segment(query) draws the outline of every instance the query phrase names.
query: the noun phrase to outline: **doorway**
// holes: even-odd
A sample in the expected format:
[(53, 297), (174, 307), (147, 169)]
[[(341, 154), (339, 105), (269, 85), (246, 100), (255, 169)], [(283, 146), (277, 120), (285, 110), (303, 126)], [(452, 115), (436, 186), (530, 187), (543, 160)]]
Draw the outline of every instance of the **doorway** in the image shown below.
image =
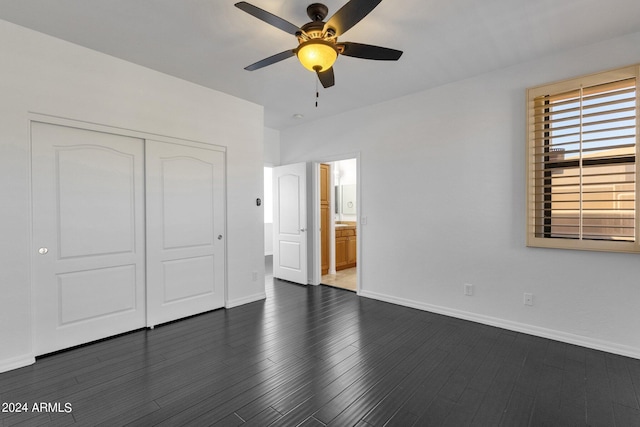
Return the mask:
[(315, 201), (317, 214), (319, 219), (319, 232), (316, 251), (320, 259), (316, 262), (320, 265), (318, 283), (357, 292), (359, 288), (358, 281), (359, 261), (358, 247), (359, 237), (358, 214), (359, 210), (358, 165), (358, 156), (339, 159), (334, 159), (317, 164), (318, 196)]
[[(360, 224), (366, 224), (366, 217), (360, 217), (360, 160), (359, 153), (355, 153), (307, 163), (291, 164), (272, 168), (273, 234), (273, 260), (267, 259), (273, 269), (273, 277), (286, 280), (294, 283), (318, 285), (323, 283), (333, 286), (338, 286), (357, 292), (361, 289), (361, 241)], [(347, 174), (342, 175), (336, 164), (331, 171), (331, 164), (347, 160), (354, 164)], [(321, 173), (330, 181), (323, 192), (321, 188)], [(329, 164), (328, 172), (321, 172), (321, 164)], [(323, 263), (326, 271), (330, 277), (323, 277)], [(322, 215), (323, 208), (328, 214)], [(341, 239), (336, 242), (336, 234)], [(322, 244), (323, 231), (325, 244)], [(320, 201), (322, 191), (324, 200)], [(338, 196), (341, 204), (338, 208)], [(325, 252), (324, 264), (322, 257)], [(337, 234), (336, 228), (341, 229)]]

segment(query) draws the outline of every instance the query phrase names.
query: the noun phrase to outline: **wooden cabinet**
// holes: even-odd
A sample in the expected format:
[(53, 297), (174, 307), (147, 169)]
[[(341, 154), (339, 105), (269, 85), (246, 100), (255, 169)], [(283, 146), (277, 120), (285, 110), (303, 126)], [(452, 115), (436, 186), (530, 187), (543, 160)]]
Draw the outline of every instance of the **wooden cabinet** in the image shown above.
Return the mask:
[(356, 252), (357, 248), (356, 242), (355, 229), (354, 231), (354, 235), (353, 236), (349, 236), (347, 240), (347, 266), (352, 267), (356, 266), (356, 262), (357, 256)]
[(339, 270), (346, 267), (343, 266), (346, 265), (346, 240), (338, 237), (336, 237), (335, 251), (336, 253), (336, 270)]
[(356, 225), (349, 225), (347, 226), (342, 226), (336, 227), (335, 237), (336, 261), (336, 270), (340, 270), (355, 267), (357, 258), (356, 229)]
[(331, 216), (329, 196), (330, 178), (330, 168), (328, 164), (320, 164), (320, 202), (321, 254), (321, 274), (324, 275), (328, 273), (329, 269), (329, 265), (330, 235), (329, 231)]

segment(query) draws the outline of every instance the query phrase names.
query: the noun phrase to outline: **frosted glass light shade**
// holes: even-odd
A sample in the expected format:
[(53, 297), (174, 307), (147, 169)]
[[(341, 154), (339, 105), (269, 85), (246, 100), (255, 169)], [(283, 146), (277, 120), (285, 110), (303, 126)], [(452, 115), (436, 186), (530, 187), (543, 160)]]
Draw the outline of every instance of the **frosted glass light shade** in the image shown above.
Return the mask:
[(338, 52), (332, 44), (324, 41), (325, 40), (310, 40), (300, 44), (296, 52), (299, 60), (304, 67), (313, 72), (322, 72), (332, 67), (337, 58)]

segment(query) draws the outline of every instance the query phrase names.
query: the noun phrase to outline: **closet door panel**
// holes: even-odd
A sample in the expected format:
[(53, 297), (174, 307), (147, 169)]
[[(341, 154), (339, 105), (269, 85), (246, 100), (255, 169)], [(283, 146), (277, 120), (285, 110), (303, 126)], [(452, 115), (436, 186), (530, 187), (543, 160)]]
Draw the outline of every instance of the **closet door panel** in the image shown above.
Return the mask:
[(33, 278), (34, 342), (36, 356), (143, 327), (145, 323), (144, 184), (144, 141), (140, 139), (65, 126), (33, 122), (31, 126), (32, 156), (33, 253), (32, 258)]
[(225, 300), (225, 257), (224, 152), (206, 148), (146, 140), (147, 259), (147, 325), (152, 326), (202, 312), (223, 307)]

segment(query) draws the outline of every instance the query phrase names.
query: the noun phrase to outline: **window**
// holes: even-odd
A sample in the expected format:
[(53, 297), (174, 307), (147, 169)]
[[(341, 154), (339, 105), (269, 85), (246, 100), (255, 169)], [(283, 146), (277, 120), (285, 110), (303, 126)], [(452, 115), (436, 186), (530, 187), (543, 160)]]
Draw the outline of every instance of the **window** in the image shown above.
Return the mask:
[(637, 84), (640, 66), (633, 66), (622, 69), (534, 88), (528, 90), (527, 209), (527, 242), (529, 246), (625, 252), (640, 252), (637, 187), (636, 180), (639, 173), (638, 162), (638, 109)]

